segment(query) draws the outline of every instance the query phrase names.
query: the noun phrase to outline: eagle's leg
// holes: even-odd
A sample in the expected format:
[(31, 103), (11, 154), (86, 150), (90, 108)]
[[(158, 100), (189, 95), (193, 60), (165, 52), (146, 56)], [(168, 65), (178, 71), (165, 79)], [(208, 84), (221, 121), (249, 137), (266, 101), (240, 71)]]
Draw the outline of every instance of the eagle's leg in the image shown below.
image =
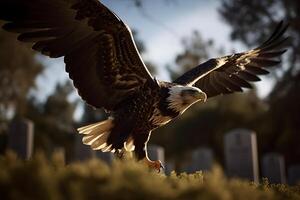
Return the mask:
[(157, 160), (153, 161), (148, 158), (147, 151), (147, 142), (150, 136), (150, 134), (140, 134), (134, 138), (135, 150), (135, 155), (137, 159), (138, 160), (145, 163), (146, 164), (151, 168), (159, 171), (160, 172), (164, 168), (160, 160)]

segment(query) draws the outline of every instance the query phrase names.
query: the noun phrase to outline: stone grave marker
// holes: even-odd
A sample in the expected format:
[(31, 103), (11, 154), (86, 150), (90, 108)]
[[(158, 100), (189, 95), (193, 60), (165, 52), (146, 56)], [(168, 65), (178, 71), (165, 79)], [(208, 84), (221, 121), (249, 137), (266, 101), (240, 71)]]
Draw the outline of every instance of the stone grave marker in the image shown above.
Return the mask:
[(191, 168), (193, 172), (198, 171), (207, 171), (211, 170), (213, 163), (214, 159), (213, 157), (213, 153), (211, 149), (210, 148), (206, 148), (202, 147), (195, 150), (192, 154), (192, 159)]
[(8, 139), (8, 143), (7, 147), (15, 152), (20, 158), (25, 159), (30, 159), (32, 155), (33, 151), (34, 133), (34, 126), (33, 124), (30, 120), (24, 119), (20, 120), (16, 120), (11, 123), (9, 128)]
[(164, 165), (165, 169), (165, 173), (166, 175), (170, 175), (172, 171), (176, 170), (175, 169), (175, 165), (174, 162), (170, 161), (165, 161), (165, 167)]
[(269, 153), (265, 155), (264, 155), (262, 159), (262, 176), (269, 179), (267, 180), (271, 183), (277, 184), (282, 183), (282, 184), (286, 183), (286, 179), (285, 166), (284, 157), (281, 155), (277, 153)]
[(258, 182), (259, 180), (258, 161), (257, 146), (256, 135), (253, 131), (245, 129), (236, 129), (231, 131), (225, 135), (224, 145), (225, 149), (225, 162), (227, 175), (230, 177), (237, 177), (247, 179), (251, 181)]
[(288, 172), (289, 184), (293, 185), (300, 184), (300, 165), (293, 165), (289, 167)]

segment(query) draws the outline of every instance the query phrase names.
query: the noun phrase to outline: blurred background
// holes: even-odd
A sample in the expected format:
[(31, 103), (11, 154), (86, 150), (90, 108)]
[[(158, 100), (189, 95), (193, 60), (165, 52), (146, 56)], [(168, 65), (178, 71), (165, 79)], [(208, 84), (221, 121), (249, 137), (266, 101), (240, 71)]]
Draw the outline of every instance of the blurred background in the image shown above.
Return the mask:
[[(164, 127), (153, 132), (150, 143), (162, 146), (165, 151), (166, 160), (171, 161), (179, 166), (187, 160), (191, 159), (191, 152), (200, 147), (209, 147), (213, 151), (215, 162), (224, 165), (223, 135), (234, 128), (246, 128), (256, 132), (259, 155), (270, 152), (276, 152), (283, 155), (287, 166), (300, 164), (300, 6), (300, 2), (296, 0), (270, 0), (266, 1), (256, 0), (215, 0), (211, 1), (193, 0), (103, 0), (102, 2), (120, 16), (132, 29), (139, 49), (149, 69), (158, 79), (170, 81), (186, 71), (211, 57), (216, 57), (253, 48), (265, 40), (270, 34), (278, 22), (283, 19), (290, 24), (287, 34), (292, 37), (292, 42), (288, 52), (284, 55), (282, 65), (274, 68), (268, 76), (262, 77), (262, 81), (256, 84), (254, 90), (246, 90), (241, 94), (236, 94), (209, 99), (206, 104), (197, 104), (190, 109), (182, 116)], [(16, 42), (16, 36), (0, 30), (0, 152), (4, 154), (7, 144), (7, 137), (11, 121), (22, 118), (30, 119), (34, 124), (34, 151), (42, 151), (50, 156), (57, 147), (65, 149), (67, 158), (72, 156), (76, 139), (79, 137), (75, 129), (81, 126), (101, 120), (106, 117), (103, 111), (93, 109), (85, 105), (78, 95), (64, 70), (63, 59), (49, 59), (32, 51), (29, 46)]]

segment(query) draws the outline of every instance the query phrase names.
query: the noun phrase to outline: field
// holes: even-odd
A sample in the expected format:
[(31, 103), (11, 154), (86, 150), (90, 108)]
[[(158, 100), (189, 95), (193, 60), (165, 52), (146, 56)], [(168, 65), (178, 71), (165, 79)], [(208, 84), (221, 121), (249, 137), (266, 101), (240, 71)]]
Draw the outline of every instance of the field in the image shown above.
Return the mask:
[(300, 186), (291, 187), (286, 185), (271, 185), (265, 180), (259, 185), (250, 182), (225, 178), (222, 171), (219, 167), (215, 167), (212, 172), (204, 175), (200, 172), (193, 174), (176, 174), (174, 171), (169, 177), (150, 170), (141, 164), (138, 164), (131, 160), (125, 161), (115, 161), (110, 167), (99, 160), (91, 160), (84, 163), (77, 163), (66, 165), (59, 154), (54, 155), (51, 160), (47, 160), (43, 154), (38, 154), (30, 161), (20, 161), (13, 153), (9, 153), (0, 159), (0, 189), (1, 199), (39, 199), (48, 200), (70, 199), (74, 200), (89, 199), (178, 199), (252, 199), (300, 199)]

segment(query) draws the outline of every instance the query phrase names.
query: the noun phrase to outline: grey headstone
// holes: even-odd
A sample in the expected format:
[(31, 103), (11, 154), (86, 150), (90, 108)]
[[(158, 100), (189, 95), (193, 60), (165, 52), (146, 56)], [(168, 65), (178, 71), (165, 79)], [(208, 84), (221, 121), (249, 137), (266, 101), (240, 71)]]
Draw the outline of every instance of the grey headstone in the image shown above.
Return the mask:
[(148, 145), (147, 149), (148, 157), (152, 160), (160, 160), (164, 166), (165, 161), (164, 148), (157, 145)]
[(165, 173), (166, 175), (170, 175), (172, 171), (176, 170), (175, 169), (175, 165), (174, 162), (168, 161), (170, 162), (165, 161), (165, 167), (164, 165), (165, 169)]
[(86, 145), (85, 146), (82, 142), (82, 136), (77, 134), (75, 137), (75, 141), (74, 160), (77, 161), (83, 161), (88, 160), (93, 158), (95, 153), (90, 146)]
[(277, 184), (282, 183), (282, 184), (286, 183), (286, 179), (285, 166), (284, 158), (282, 155), (275, 153), (269, 153), (265, 155), (264, 154), (262, 161), (262, 173), (264, 178), (268, 178), (268, 181), (271, 183)]
[(34, 127), (33, 123), (29, 120), (28, 120), (22, 119), (24, 120), (17, 120), (13, 121), (10, 125), (8, 137), (8, 145), (7, 147), (15, 152), (20, 158), (25, 159), (30, 159), (32, 155), (33, 151), (34, 131)]
[(213, 163), (214, 159), (213, 157), (213, 153), (211, 149), (207, 148), (197, 148), (192, 154), (192, 160), (191, 167), (193, 172), (202, 170), (203, 171), (207, 171), (211, 170)]
[(300, 165), (292, 165), (294, 166), (290, 166), (288, 170), (289, 184), (293, 185), (300, 184)]
[(247, 179), (256, 182), (260, 181), (259, 180), (258, 161), (256, 136), (255, 132), (249, 130), (243, 129), (236, 129), (226, 134), (224, 142), (225, 152), (225, 160), (227, 175), (230, 177), (237, 177)]

